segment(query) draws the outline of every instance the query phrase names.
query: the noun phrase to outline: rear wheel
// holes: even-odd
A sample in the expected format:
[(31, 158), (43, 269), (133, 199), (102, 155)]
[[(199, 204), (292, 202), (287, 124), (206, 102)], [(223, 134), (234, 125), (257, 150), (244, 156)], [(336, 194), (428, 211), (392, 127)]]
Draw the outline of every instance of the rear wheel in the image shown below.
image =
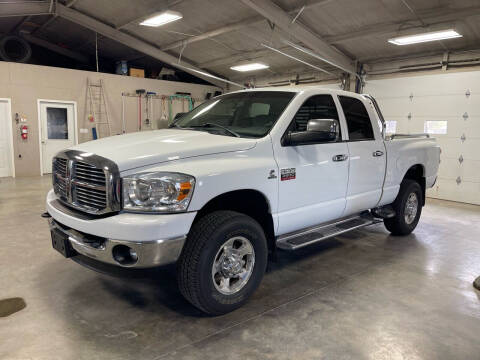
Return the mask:
[(423, 199), (422, 190), (418, 182), (406, 178), (402, 183), (400, 187), (399, 193), (392, 206), (396, 213), (395, 217), (384, 219), (384, 223), (387, 229), (394, 235), (408, 235), (414, 230), (418, 223), (421, 214)]
[(195, 306), (206, 313), (213, 315), (220, 315), (231, 311), (243, 305), (253, 293), (261, 282), (266, 268), (268, 251), (266, 239), (262, 228), (255, 220), (243, 214), (231, 211), (216, 211), (205, 216), (195, 223), (189, 235), (178, 264), (178, 281), (180, 290), (184, 297)]

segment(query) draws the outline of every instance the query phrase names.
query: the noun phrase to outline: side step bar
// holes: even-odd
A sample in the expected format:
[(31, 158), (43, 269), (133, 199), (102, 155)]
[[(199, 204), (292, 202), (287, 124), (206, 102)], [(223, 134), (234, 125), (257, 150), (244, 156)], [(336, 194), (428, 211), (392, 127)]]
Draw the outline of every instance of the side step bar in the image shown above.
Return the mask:
[(276, 243), (277, 247), (286, 250), (295, 250), (303, 247), (338, 235), (349, 231), (373, 224), (381, 221), (382, 220), (377, 220), (369, 213), (343, 219), (329, 224), (325, 224), (305, 229), (298, 232), (288, 234), (278, 237)]

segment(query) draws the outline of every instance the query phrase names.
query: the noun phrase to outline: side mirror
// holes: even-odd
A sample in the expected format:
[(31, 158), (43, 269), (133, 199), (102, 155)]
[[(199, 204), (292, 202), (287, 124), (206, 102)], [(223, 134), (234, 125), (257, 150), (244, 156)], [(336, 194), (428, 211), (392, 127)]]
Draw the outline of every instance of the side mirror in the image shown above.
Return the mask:
[(294, 146), (299, 145), (304, 145), (322, 142), (327, 142), (336, 141), (339, 136), (339, 124), (338, 120), (334, 119), (312, 119), (308, 121), (306, 131), (298, 132), (289, 132), (284, 140), (284, 145)]
[(176, 120), (181, 117), (185, 114), (187, 113), (185, 112), (181, 112), (177, 113), (174, 117), (174, 120)]

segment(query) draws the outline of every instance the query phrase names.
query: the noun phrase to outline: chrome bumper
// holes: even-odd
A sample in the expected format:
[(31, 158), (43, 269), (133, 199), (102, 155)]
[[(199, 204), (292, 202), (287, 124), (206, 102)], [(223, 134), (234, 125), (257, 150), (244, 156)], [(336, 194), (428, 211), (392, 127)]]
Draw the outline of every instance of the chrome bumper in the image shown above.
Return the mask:
[[(132, 241), (101, 238), (101, 241), (95, 241), (88, 235), (62, 225), (57, 222), (52, 218), (49, 218), (49, 225), (51, 230), (58, 230), (67, 235), (70, 243), (74, 250), (83, 255), (98, 261), (123, 267), (134, 268), (146, 268), (169, 264), (176, 262), (179, 257), (187, 236), (185, 236), (169, 239), (164, 239), (149, 241)], [(138, 259), (135, 263), (127, 265), (121, 264), (115, 260), (112, 253), (113, 248), (118, 245), (122, 245), (127, 246), (135, 251)]]

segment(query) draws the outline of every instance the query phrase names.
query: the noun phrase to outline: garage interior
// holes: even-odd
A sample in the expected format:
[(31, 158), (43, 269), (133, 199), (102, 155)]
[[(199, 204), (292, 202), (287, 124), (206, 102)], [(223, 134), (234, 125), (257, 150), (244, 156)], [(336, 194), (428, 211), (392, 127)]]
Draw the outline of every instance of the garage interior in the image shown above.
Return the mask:
[[(224, 359), (474, 359), (479, 357), (480, 293), (472, 284), (480, 274), (480, 0), (188, 0), (94, 1), (90, 0), (0, 1), (0, 242), (0, 359)], [(436, 185), (427, 191), (427, 199), (419, 225), (411, 235), (403, 238), (390, 235), (381, 223), (347, 233), (293, 252), (280, 251), (270, 260), (262, 284), (245, 306), (224, 316), (208, 317), (189, 304), (177, 290), (175, 268), (169, 267), (145, 270), (96, 272), (66, 260), (53, 250), (47, 223), (40, 215), (45, 211), (45, 196), (51, 188), (51, 158), (56, 151), (86, 141), (127, 133), (166, 128), (178, 113), (186, 112), (212, 97), (244, 88), (312, 86), (370, 94), (376, 98), (387, 122), (387, 133), (430, 133), (441, 147), (441, 162)], [(48, 108), (53, 106), (64, 117), (71, 135), (57, 148), (46, 140)], [(156, 13), (181, 14), (177, 20), (157, 27), (140, 25)], [(410, 35), (447, 33), (442, 40), (396, 45)], [(259, 68), (253, 71), (235, 71), (232, 67), (256, 64)]]

